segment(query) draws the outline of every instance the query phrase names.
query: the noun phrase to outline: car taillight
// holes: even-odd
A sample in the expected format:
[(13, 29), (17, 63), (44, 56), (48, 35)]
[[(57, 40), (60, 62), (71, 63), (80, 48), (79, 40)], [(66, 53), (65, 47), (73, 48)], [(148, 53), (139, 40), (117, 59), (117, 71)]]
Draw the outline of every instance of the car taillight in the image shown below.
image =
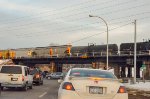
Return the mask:
[(22, 74), (22, 81), (26, 80), (25, 79), (25, 78)]
[(62, 87), (62, 89), (70, 90), (75, 91), (74, 87), (73, 87), (72, 83), (68, 82), (65, 82)]
[(41, 76), (38, 74), (37, 73), (36, 78), (39, 78)]
[(120, 86), (119, 91), (118, 89), (118, 93), (127, 93), (126, 88), (124, 86)]

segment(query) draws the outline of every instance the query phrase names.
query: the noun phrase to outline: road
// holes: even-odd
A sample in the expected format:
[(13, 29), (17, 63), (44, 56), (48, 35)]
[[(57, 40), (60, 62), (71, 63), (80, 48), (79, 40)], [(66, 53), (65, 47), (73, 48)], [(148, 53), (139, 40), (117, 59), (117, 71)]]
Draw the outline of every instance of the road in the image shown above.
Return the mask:
[[(23, 91), (19, 89), (6, 89), (3, 91), (2, 92), (0, 98), (1, 99), (57, 99), (57, 95), (59, 84), (58, 85), (57, 80), (44, 80), (44, 85), (38, 86), (34, 86), (33, 89), (30, 89), (26, 92)], [(150, 97), (137, 94), (135, 93), (137, 92), (132, 93), (134, 92), (129, 92), (129, 99), (150, 99)]]
[(38, 86), (33, 86), (33, 89), (29, 89), (27, 90), (29, 91), (25, 92), (19, 89), (6, 89), (3, 91), (2, 92), (0, 98), (1, 99), (57, 99), (58, 85), (59, 87), (59, 85), (56, 80), (44, 80), (44, 85)]

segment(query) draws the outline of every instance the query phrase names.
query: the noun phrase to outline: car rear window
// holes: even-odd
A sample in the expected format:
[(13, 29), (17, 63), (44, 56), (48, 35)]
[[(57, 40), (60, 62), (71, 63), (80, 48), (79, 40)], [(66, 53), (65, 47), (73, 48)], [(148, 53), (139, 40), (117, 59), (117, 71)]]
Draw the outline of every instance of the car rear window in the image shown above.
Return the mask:
[(61, 75), (63, 73), (59, 72), (56, 72), (56, 75)]
[(81, 77), (94, 77), (107, 78), (111, 78), (116, 79), (116, 77), (110, 72), (103, 71), (99, 70), (83, 70), (78, 69), (74, 70), (72, 70), (71, 69), (70, 76)]
[(3, 66), (1, 69), (1, 73), (14, 74), (22, 74), (22, 71), (21, 67), (17, 66)]

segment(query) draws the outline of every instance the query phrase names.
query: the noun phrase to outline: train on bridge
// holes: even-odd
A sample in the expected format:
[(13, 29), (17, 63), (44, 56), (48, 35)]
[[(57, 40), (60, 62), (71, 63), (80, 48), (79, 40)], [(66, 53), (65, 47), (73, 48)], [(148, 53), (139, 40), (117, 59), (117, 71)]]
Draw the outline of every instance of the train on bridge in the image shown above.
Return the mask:
[[(106, 55), (107, 45), (98, 45), (90, 44), (87, 46), (73, 46), (69, 45), (53, 46), (44, 47), (26, 48), (10, 49), (4, 50), (0, 50), (0, 58), (3, 59), (16, 58), (21, 57), (19, 58), (28, 57), (62, 57), (66, 57), (70, 56), (75, 57), (81, 57), (85, 58), (89, 56), (104, 56)], [(108, 52), (109, 56), (116, 55), (133, 55), (134, 53), (134, 43), (122, 43), (118, 46), (117, 44), (109, 44), (109, 50)], [(148, 54), (149, 56), (150, 52), (150, 40), (146, 42), (138, 42), (137, 45), (137, 54), (139, 55)]]
[[(7, 59), (7, 58), (12, 59), (13, 63), (18, 64), (24, 64), (28, 66), (33, 66), (38, 65), (41, 67), (43, 66), (40, 64), (48, 64), (48, 67), (50, 67), (50, 70), (61, 71), (63, 70), (64, 65), (68, 66), (68, 64), (90, 64), (92, 67), (97, 68), (104, 68), (106, 65), (106, 55), (107, 45), (98, 45), (90, 44), (87, 46), (73, 46), (69, 45), (55, 46), (42, 47), (30, 48), (24, 48), (5, 50), (0, 50), (0, 58)], [(127, 67), (128, 73), (128, 77), (132, 77), (131, 71), (133, 70), (134, 43), (122, 43), (118, 46), (117, 44), (109, 44), (109, 67), (113, 67), (118, 78), (119, 77), (125, 77), (126, 69)], [(148, 80), (150, 77), (150, 41), (146, 41), (148, 42), (138, 42), (137, 45), (137, 70), (137, 77), (140, 77), (140, 68), (144, 66), (144, 67), (148, 68), (146, 69), (146, 73)]]

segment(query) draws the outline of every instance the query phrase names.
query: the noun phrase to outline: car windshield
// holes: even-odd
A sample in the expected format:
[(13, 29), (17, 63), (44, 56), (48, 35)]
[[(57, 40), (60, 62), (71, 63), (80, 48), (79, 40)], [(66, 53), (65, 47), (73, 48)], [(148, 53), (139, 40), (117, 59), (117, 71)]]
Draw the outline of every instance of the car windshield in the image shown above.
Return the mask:
[(74, 69), (76, 70), (71, 70), (70, 75), (70, 76), (81, 77), (94, 77), (107, 78), (118, 79), (110, 72), (103, 71), (97, 70), (86, 70)]
[(38, 70), (36, 69), (31, 69), (30, 72), (31, 75), (38, 73)]
[(17, 66), (3, 66), (1, 70), (1, 73), (14, 74), (22, 74), (22, 72), (21, 67)]

